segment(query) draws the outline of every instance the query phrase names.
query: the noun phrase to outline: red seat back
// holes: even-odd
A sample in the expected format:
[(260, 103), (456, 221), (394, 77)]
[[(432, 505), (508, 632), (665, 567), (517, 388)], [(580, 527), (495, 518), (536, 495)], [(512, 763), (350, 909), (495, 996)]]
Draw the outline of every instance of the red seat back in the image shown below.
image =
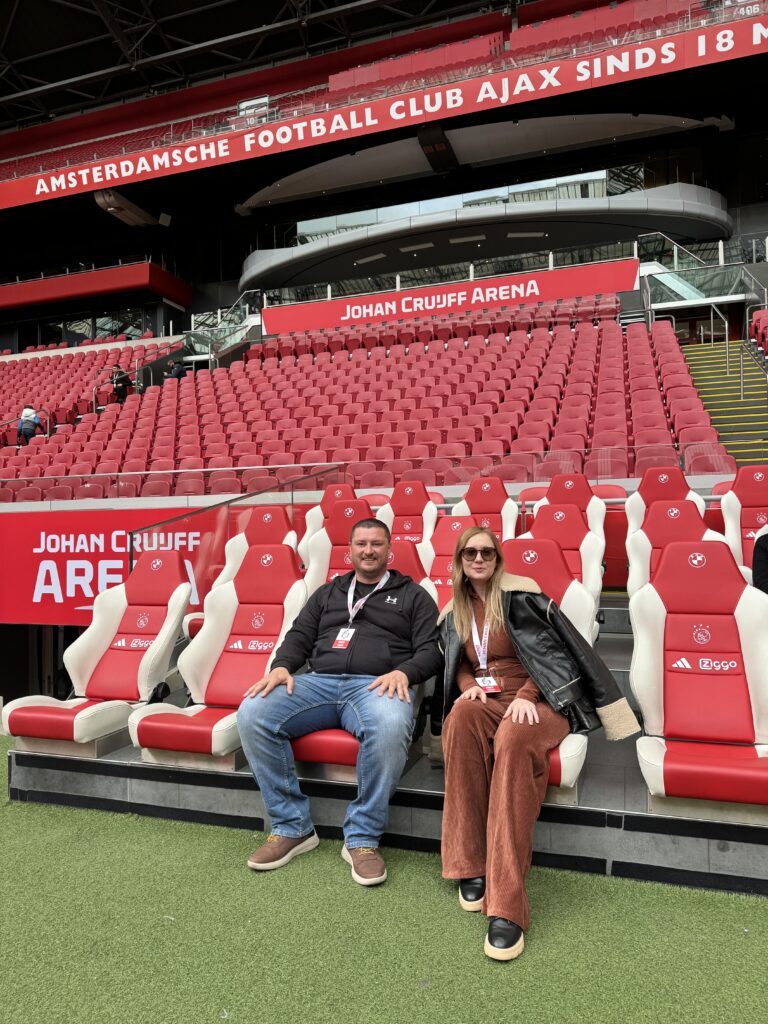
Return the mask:
[(671, 738), (742, 743), (755, 743), (755, 728), (753, 710), (735, 612), (747, 586), (727, 546), (720, 543), (673, 542), (664, 550), (652, 585), (666, 610), (663, 640), (663, 707), (664, 735)]
[(85, 696), (98, 699), (136, 701), (140, 699), (137, 683), (139, 664), (164, 625), (168, 612), (168, 603), (175, 589), (189, 580), (181, 554), (177, 551), (147, 552), (141, 554), (128, 579), (122, 585), (127, 603), (120, 622), (107, 650), (96, 665), (85, 688)]
[(302, 576), (296, 553), (286, 545), (276, 543), (251, 546), (232, 582), (239, 602), (230, 631), (206, 687), (205, 704), (236, 707), (241, 701), (246, 689), (265, 674), (265, 670), (283, 626), (285, 597), (290, 589)]
[(258, 544), (281, 544), (288, 533), (293, 529), (285, 505), (276, 506), (258, 506), (253, 508), (243, 531), (250, 546)]
[(568, 588), (576, 578), (571, 571), (559, 546), (554, 540), (546, 539), (525, 538), (506, 541), (502, 546), (505, 569), (510, 573), (535, 580), (543, 592), (559, 604)]

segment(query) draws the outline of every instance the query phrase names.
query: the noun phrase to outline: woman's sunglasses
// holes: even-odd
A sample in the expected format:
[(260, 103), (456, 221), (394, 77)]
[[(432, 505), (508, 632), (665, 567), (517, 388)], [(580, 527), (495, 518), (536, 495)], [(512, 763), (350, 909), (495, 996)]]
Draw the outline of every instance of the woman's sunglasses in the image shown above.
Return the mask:
[(495, 548), (491, 547), (476, 548), (474, 547), (467, 547), (461, 552), (461, 556), (465, 561), (474, 562), (479, 554), (484, 562), (489, 562), (495, 559), (497, 554)]

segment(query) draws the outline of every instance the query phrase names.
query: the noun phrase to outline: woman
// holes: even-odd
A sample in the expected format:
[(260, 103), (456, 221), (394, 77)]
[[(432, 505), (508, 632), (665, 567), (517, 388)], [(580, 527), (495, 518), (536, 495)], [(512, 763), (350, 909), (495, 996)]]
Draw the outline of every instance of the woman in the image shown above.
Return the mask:
[(640, 728), (608, 669), (533, 580), (505, 574), (499, 538), (483, 527), (466, 529), (458, 541), (452, 567), (453, 598), (439, 618), (445, 663), (443, 747), (446, 769), (442, 841), (443, 877), (459, 880), (459, 903), (465, 910), (482, 911), (490, 918), (484, 951), (491, 959), (512, 960), (521, 954), (530, 914), (524, 883), (531, 861), (533, 829), (548, 785), (549, 754), (571, 731), (585, 732), (603, 725), (609, 739), (622, 739)]

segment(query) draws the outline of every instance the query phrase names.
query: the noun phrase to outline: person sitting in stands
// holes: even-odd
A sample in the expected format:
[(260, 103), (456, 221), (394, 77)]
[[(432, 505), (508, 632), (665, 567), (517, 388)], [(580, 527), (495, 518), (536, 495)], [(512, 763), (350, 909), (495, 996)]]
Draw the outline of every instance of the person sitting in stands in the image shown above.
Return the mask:
[(186, 369), (181, 361), (174, 362), (171, 362), (169, 367), (165, 374), (165, 378), (180, 379), (186, 375)]
[[(275, 655), (270, 673), (248, 689), (238, 711), (237, 724), (246, 756), (259, 785), (271, 822), (271, 835), (247, 860), (248, 867), (258, 871), (280, 868), (296, 856), (314, 849), (319, 841), (311, 821), (309, 800), (299, 789), (290, 740), (320, 729), (344, 728), (360, 741), (357, 769), (357, 795), (348, 808), (344, 824), (343, 859), (350, 865), (354, 881), (368, 887), (384, 882), (388, 874), (378, 846), (388, 818), (388, 806), (406, 762), (413, 726), (412, 688), (435, 675), (442, 664), (437, 642), (437, 607), (427, 592), (410, 578), (387, 568), (390, 551), (390, 531), (384, 523), (369, 517), (354, 524), (350, 538), (351, 571), (318, 588), (301, 611)], [(296, 676), (291, 675), (307, 663), (309, 668)]]
[(42, 425), (34, 407), (27, 402), (21, 412), (17, 428), (17, 445), (22, 446), (28, 445), (30, 440)]
[(531, 862), (533, 831), (548, 784), (550, 752), (571, 732), (585, 732), (603, 725), (608, 739), (617, 740), (639, 731), (639, 725), (607, 667), (533, 580), (505, 574), (499, 539), (487, 529), (473, 526), (460, 536), (452, 562), (453, 599), (441, 613), (440, 629), (444, 658), (445, 721), (442, 734), (445, 763), (445, 795), (442, 830), (443, 877), (459, 880), (459, 903), (464, 910), (481, 911), (490, 918), (484, 950), (488, 958), (511, 961), (521, 954), (530, 916), (525, 880)]
[(109, 380), (113, 387), (117, 402), (122, 405), (124, 403), (128, 393), (128, 389), (133, 385), (130, 376), (115, 363), (111, 369), (111, 374)]

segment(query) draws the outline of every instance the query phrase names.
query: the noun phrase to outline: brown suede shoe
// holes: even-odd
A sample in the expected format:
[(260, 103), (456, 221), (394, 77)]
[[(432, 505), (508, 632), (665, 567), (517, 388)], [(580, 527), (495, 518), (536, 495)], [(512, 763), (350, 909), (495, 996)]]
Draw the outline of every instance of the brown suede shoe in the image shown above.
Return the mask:
[(362, 886), (375, 886), (385, 881), (387, 877), (386, 865), (378, 849), (374, 848), (356, 848), (351, 850), (344, 846), (341, 855), (346, 862), (351, 865), (353, 879)]
[(248, 859), (247, 866), (253, 870), (262, 871), (277, 869), (283, 866), (296, 856), (310, 851), (318, 846), (319, 838), (314, 831), (306, 836), (293, 838), (270, 834), (264, 843), (253, 852)]

